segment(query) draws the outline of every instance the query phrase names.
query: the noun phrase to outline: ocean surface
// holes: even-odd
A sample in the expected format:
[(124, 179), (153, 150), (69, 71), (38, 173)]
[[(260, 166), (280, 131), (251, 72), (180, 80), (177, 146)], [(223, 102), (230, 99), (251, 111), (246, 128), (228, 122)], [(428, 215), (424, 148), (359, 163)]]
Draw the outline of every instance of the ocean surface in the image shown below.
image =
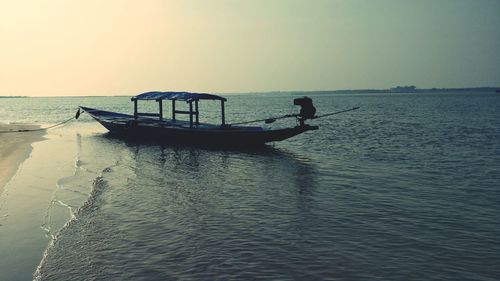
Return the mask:
[[(260, 149), (246, 150), (226, 150), (125, 141), (107, 135), (106, 130), (84, 113), (79, 120), (49, 131), (45, 140), (34, 144), (33, 152), (6, 187), (0, 199), (0, 243), (16, 246), (31, 259), (26, 263), (13, 262), (14, 257), (0, 254), (0, 280), (213, 280), (500, 280), (500, 95), (493, 93), (463, 93), (406, 94), (311, 94), (319, 115), (359, 106), (360, 110), (311, 121), (321, 128)], [(0, 98), (0, 122), (25, 122), (49, 125), (72, 117), (79, 105), (127, 113), (133, 112), (129, 97)], [(291, 93), (227, 95), (226, 114), (228, 123), (297, 112)], [(219, 122), (219, 103), (210, 101), (200, 103), (201, 120)], [(34, 227), (16, 231), (15, 213), (22, 213), (33, 218)], [(40, 236), (37, 245), (43, 245), (35, 256), (32, 248), (22, 235)], [(27, 197), (24, 205), (14, 204), (14, 199), (30, 193), (27, 188), (45, 196)], [(295, 125), (293, 119), (272, 124), (279, 126)], [(157, 109), (153, 101), (151, 110)]]

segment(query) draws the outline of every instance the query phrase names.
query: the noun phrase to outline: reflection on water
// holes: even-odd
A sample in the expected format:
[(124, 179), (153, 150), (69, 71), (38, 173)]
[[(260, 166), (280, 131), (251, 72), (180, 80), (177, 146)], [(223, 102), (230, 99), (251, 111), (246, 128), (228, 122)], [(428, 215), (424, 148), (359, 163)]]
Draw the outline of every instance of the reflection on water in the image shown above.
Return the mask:
[[(210, 279), (220, 277), (229, 279), (259, 276), (264, 278), (306, 276), (302, 268), (296, 268), (297, 263), (305, 263), (310, 257), (304, 257), (302, 240), (307, 238), (307, 225), (315, 218), (311, 211), (317, 173), (313, 165), (282, 150), (271, 147), (247, 151), (208, 149), (150, 144), (120, 141), (104, 136), (89, 136), (85, 141), (92, 143), (93, 149), (116, 159), (118, 164), (107, 168), (101, 180), (94, 183), (94, 189), (102, 190), (101, 194), (86, 205), (92, 205), (79, 212), (78, 222), (62, 231), (41, 268), (39, 278), (49, 280), (56, 280), (73, 274), (81, 276), (81, 280), (100, 278), (162, 280), (174, 278)], [(90, 159), (82, 158), (82, 163), (91, 163)]]

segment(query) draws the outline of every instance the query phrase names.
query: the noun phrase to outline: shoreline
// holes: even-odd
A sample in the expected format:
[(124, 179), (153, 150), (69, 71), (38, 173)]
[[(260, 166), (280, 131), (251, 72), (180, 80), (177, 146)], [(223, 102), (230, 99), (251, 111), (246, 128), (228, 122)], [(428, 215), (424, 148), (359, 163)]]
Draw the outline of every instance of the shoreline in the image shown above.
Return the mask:
[[(0, 231), (1, 235), (0, 248), (0, 271), (2, 275), (1, 280), (33, 280), (33, 275), (41, 261), (45, 251), (53, 238), (67, 221), (71, 219), (71, 207), (75, 199), (82, 197), (87, 198), (84, 193), (75, 193), (73, 187), (68, 190), (63, 188), (65, 179), (75, 174), (76, 169), (74, 165), (78, 147), (74, 141), (74, 131), (70, 130), (65, 131), (61, 130), (55, 135), (43, 130), (27, 133), (10, 133), (0, 134), (1, 153), (7, 155), (6, 159), (1, 158), (2, 165), (9, 169), (8, 176), (3, 178), (3, 190), (0, 196)], [(35, 129), (40, 126), (12, 124), (7, 127), (20, 126), (24, 129)], [(65, 153), (56, 153), (63, 150)]]
[[(33, 132), (4, 133), (0, 133), (0, 194), (3, 192), (6, 185), (16, 173), (20, 166), (29, 156), (33, 148), (32, 143), (43, 140), (45, 133), (44, 131), (37, 131)], [(35, 129), (39, 128), (39, 125), (19, 124), (0, 124), (0, 131)]]

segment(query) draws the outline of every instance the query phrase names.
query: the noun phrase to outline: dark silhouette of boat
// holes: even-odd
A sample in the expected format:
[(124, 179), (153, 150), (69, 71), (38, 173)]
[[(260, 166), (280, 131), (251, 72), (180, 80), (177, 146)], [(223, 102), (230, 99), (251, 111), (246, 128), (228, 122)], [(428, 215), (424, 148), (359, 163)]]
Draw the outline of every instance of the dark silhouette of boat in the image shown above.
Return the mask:
[[(193, 144), (227, 146), (255, 146), (277, 141), (281, 141), (311, 130), (317, 130), (319, 126), (312, 126), (304, 123), (308, 119), (314, 119), (315, 109), (310, 98), (306, 97), (295, 99), (294, 103), (301, 106), (300, 114), (294, 114), (273, 118), (230, 124), (226, 124), (225, 117), (225, 106), (226, 98), (215, 95), (183, 92), (148, 92), (130, 98), (134, 105), (134, 114), (130, 115), (80, 106), (80, 108), (105, 127), (110, 133), (121, 137), (145, 139), (183, 144)], [(202, 100), (219, 100), (221, 105), (221, 124), (212, 124), (199, 122), (199, 110), (198, 103)], [(261, 120), (271, 124), (275, 119), (297, 117), (297, 125), (293, 127), (272, 129), (255, 126), (241, 126), (245, 124)], [(138, 101), (157, 101), (159, 108), (158, 113), (143, 113), (138, 111)], [(165, 118), (163, 111), (163, 100), (171, 100), (171, 118)], [(185, 101), (189, 107), (189, 111), (176, 109), (176, 102)], [(178, 120), (178, 114), (188, 115), (189, 120)]]

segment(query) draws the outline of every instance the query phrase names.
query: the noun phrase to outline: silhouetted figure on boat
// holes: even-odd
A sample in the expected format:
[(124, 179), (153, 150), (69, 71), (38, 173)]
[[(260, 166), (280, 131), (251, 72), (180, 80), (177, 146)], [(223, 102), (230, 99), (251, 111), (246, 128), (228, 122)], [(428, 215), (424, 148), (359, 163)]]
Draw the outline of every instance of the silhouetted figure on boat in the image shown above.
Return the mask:
[(312, 99), (308, 97), (304, 97), (302, 98), (298, 98), (294, 99), (294, 105), (298, 105), (302, 107), (301, 108), (299, 114), (299, 119), (298, 117), (301, 126), (304, 125), (305, 120), (314, 118), (316, 112), (316, 108), (313, 106)]

